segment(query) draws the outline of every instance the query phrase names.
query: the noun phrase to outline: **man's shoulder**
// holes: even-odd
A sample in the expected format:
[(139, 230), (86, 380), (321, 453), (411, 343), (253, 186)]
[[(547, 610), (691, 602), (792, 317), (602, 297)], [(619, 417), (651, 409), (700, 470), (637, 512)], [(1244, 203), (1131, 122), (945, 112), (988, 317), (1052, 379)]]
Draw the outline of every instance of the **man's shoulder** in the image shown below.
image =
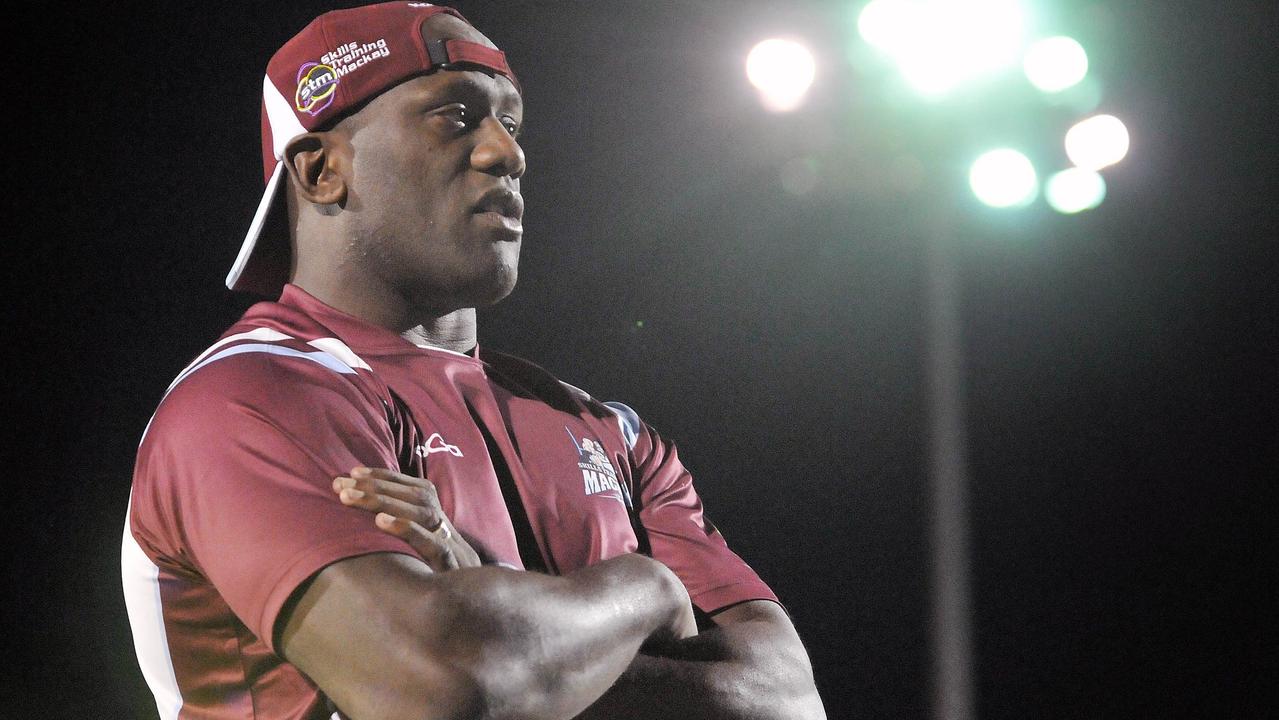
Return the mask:
[(642, 431), (643, 424), (635, 410), (623, 402), (601, 400), (579, 387), (561, 379), (536, 363), (517, 356), (485, 350), (483, 356), (487, 363), (524, 388), (530, 390), (543, 401), (566, 410), (573, 409), (579, 414), (587, 414), (610, 425), (615, 424), (628, 447), (634, 448), (638, 434)]
[(321, 332), (297, 332), (297, 328), (240, 321), (201, 353), (175, 377), (166, 394), (172, 393), (183, 385), (210, 386), (232, 392), (241, 383), (251, 386), (261, 383), (294, 380), (311, 382), (316, 378), (353, 382), (373, 376), (371, 368), (358, 354), (341, 339)]
[(304, 413), (310, 407), (336, 401), (381, 407), (389, 393), (357, 352), (318, 323), (297, 310), (274, 303), (258, 303), (179, 372), (165, 391), (153, 422), (176, 416), (188, 425), (200, 417), (215, 415), (218, 408), (234, 404), (274, 408), (280, 413), (292, 408)]
[(600, 402), (588, 393), (577, 387), (560, 379), (545, 368), (527, 359), (506, 353), (485, 349), (482, 354), (483, 360), (490, 369), (497, 371), (497, 379), (502, 384), (522, 389), (553, 405), (582, 406), (603, 406)]
[(481, 351), (481, 357), (484, 363), (515, 379), (557, 383), (560, 382), (550, 371), (530, 360), (505, 352), (493, 350), (486, 347)]

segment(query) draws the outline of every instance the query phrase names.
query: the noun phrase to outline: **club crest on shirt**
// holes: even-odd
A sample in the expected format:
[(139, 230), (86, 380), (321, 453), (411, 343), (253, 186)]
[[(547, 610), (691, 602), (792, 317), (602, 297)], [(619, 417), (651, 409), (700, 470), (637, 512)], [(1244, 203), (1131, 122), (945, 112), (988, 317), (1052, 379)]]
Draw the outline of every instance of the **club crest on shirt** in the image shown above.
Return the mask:
[(629, 494), (619, 481), (618, 476), (602, 444), (598, 441), (585, 436), (579, 441), (566, 426), (566, 430), (578, 453), (578, 466), (582, 474), (584, 491), (587, 496), (600, 495), (614, 498), (626, 506), (631, 507)]

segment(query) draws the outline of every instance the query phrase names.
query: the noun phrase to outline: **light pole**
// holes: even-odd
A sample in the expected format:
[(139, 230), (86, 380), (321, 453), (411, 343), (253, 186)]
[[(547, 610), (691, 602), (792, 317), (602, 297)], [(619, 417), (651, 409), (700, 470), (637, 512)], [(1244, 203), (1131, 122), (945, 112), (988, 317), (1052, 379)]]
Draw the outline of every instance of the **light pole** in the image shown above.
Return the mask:
[(970, 720), (974, 716), (974, 689), (968, 494), (968, 467), (961, 300), (954, 239), (953, 215), (945, 204), (937, 204), (925, 219), (927, 236), (925, 240), (926, 373), (928, 405), (929, 549), (931, 561), (930, 627), (933, 717), (939, 720)]
[[(859, 5), (856, 31), (874, 55), (888, 60), (896, 79), (917, 94), (935, 131), (916, 140), (940, 145), (930, 157), (951, 157), (961, 141), (991, 142), (995, 128), (1008, 125), (1008, 114), (1027, 109), (1026, 84), (1065, 106), (1083, 82), (1090, 68), (1086, 50), (1073, 38), (1055, 35), (1032, 40), (1026, 11), (1021, 0), (871, 0)], [(927, 426), (930, 586), (929, 618), (933, 717), (937, 720), (972, 720), (976, 717), (970, 546), (969, 480), (961, 285), (958, 269), (956, 227), (964, 217), (949, 184), (954, 169), (939, 159), (928, 174), (943, 181), (929, 184), (917, 215), (925, 246), (925, 374), (927, 386)], [(974, 196), (988, 207), (1014, 210), (1031, 205), (1041, 193), (1050, 207), (1066, 215), (1096, 208), (1104, 199), (1106, 186), (1098, 170), (1123, 158), (1128, 148), (1127, 131), (1116, 117), (1102, 114), (1077, 123), (1065, 136), (1065, 152), (1074, 166), (1053, 174), (1043, 184), (1030, 158), (1011, 147), (988, 146), (972, 163), (967, 178)], [(747, 74), (766, 110), (790, 113), (801, 106), (817, 72), (812, 54), (798, 41), (775, 38), (758, 43), (747, 58)], [(986, 97), (974, 115), (971, 109), (956, 111), (946, 103), (963, 89), (979, 86), (1009, 72), (1017, 67), (1025, 74), (1011, 105)]]
[[(970, 543), (969, 480), (961, 285), (958, 268), (955, 229), (962, 216), (950, 199), (956, 195), (944, 188), (923, 200), (921, 218), (925, 248), (925, 374), (927, 379), (929, 508), (931, 697), (934, 720), (971, 720), (976, 717)], [(971, 83), (980, 83), (1019, 64), (1031, 86), (1048, 95), (1064, 92), (1082, 82), (1088, 71), (1088, 57), (1082, 46), (1070, 37), (1052, 36), (1029, 42), (1026, 15), (1018, 0), (872, 0), (860, 8), (857, 26), (863, 41), (895, 66), (897, 76), (942, 113), (946, 97)], [(1100, 116), (1080, 122), (1067, 134), (1066, 151), (1075, 167), (1053, 175), (1043, 189), (1048, 203), (1062, 214), (1095, 208), (1104, 199), (1105, 185), (1097, 170), (1122, 158), (1129, 145), (1122, 123), (1112, 116)], [(1040, 193), (1039, 179), (1031, 160), (1014, 148), (992, 148), (975, 158), (968, 175), (972, 193), (986, 206), (1013, 209), (1029, 206)], [(978, 134), (990, 130), (982, 119), (970, 119)], [(991, 117), (1004, 110), (999, 102), (990, 102)]]

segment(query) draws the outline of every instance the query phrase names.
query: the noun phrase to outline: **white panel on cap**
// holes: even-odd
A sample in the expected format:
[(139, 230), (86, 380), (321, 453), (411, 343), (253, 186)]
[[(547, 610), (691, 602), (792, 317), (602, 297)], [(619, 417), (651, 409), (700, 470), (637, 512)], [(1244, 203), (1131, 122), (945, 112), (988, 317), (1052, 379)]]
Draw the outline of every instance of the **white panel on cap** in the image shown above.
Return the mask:
[(275, 203), (275, 198), (285, 173), (283, 162), (277, 161), (243, 243), (230, 271), (227, 276), (225, 282), (227, 288), (234, 290), (252, 255), (269, 214)]
[(291, 104), (279, 91), (274, 85), (269, 76), (265, 74), (263, 84), (263, 94), (264, 102), (273, 140), (273, 152), (276, 159), (282, 159), (288, 143), (297, 136), (306, 133), (305, 129), (298, 120)]

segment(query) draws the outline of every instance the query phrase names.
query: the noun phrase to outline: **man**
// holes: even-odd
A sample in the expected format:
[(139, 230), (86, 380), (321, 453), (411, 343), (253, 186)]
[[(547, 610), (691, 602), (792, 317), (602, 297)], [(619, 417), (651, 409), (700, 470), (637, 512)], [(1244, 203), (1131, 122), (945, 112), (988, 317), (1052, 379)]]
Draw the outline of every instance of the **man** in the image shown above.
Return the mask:
[(522, 95), (502, 52), (451, 9), (397, 1), (323, 15), (283, 46), (268, 64), (263, 103), (265, 194), (227, 285), (280, 295), (279, 302), (258, 304), (172, 383), (141, 443), (123, 546), (123, 579), (139, 660), (163, 718), (824, 718), (805, 652), (777, 599), (711, 527), (674, 448), (623, 405), (606, 406), (526, 361), (477, 349), (475, 309), (503, 299), (514, 286), (522, 232)]

